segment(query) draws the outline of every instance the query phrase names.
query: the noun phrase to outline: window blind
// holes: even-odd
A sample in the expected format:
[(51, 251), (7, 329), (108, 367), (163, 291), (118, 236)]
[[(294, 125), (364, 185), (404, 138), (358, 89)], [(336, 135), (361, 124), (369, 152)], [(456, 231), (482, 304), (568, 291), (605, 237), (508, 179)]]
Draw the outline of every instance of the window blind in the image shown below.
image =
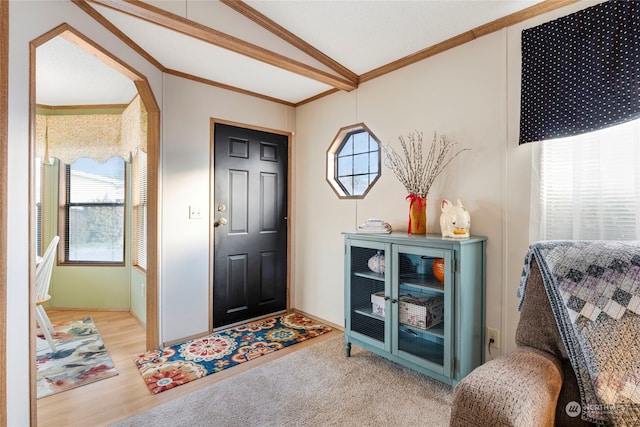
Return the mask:
[(124, 214), (125, 192), (125, 169), (124, 160), (119, 157), (113, 157), (102, 164), (88, 158), (81, 158), (66, 167), (65, 244), (65, 261), (73, 262), (123, 263), (124, 258)]
[(139, 149), (133, 159), (133, 219), (134, 238), (133, 259), (133, 264), (145, 270), (147, 267), (147, 154)]
[(36, 256), (42, 256), (43, 254), (42, 244), (43, 238), (43, 187), (42, 183), (43, 171), (42, 157), (36, 157), (34, 168), (35, 187), (36, 219), (35, 218), (36, 225)]
[(546, 141), (540, 144), (540, 168), (539, 197), (535, 200), (540, 213), (539, 224), (531, 224), (539, 229), (532, 234), (534, 240), (572, 239), (601, 240), (640, 240), (640, 119), (628, 123), (573, 137)]

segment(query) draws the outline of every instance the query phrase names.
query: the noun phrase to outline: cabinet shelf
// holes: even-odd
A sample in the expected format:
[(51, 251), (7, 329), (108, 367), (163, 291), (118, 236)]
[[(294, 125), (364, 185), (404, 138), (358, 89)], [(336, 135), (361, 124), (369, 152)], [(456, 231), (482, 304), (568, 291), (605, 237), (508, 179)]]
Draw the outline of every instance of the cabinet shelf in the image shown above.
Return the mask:
[[(444, 338), (444, 325), (445, 324), (441, 323), (428, 329), (423, 329), (407, 324), (401, 323), (400, 328), (404, 330), (408, 334), (412, 335), (416, 337), (424, 338), (427, 336), (431, 336), (440, 338)], [(357, 308), (352, 311), (358, 314), (378, 321), (385, 322), (385, 317), (374, 314), (370, 306), (368, 307)]]
[(409, 288), (409, 287), (420, 290), (421, 289), (426, 289), (440, 293), (444, 293), (444, 284), (433, 277), (428, 275), (413, 273), (399, 275), (399, 286), (402, 288)]
[(356, 272), (353, 272), (354, 276), (365, 278), (383, 282), (385, 281), (385, 278), (384, 273), (377, 273), (370, 271), (360, 271)]
[(354, 312), (367, 317), (380, 321), (384, 322), (385, 318), (381, 316), (377, 315), (373, 313), (371, 308), (370, 306), (366, 308), (356, 309), (354, 309)]
[(441, 323), (432, 327), (428, 329), (423, 329), (415, 327), (414, 326), (401, 323), (400, 326), (400, 330), (402, 330), (406, 333), (414, 336), (420, 338), (435, 337), (440, 338), (444, 338), (444, 323)]

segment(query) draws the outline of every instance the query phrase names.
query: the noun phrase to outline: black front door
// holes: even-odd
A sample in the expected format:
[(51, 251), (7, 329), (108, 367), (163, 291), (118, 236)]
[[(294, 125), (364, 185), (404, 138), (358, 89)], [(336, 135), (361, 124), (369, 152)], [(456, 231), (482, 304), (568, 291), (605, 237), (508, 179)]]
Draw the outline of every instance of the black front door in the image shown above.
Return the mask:
[(287, 305), (287, 185), (288, 161), (288, 136), (275, 134), (216, 123), (214, 129), (214, 250), (213, 327), (217, 328), (286, 309)]

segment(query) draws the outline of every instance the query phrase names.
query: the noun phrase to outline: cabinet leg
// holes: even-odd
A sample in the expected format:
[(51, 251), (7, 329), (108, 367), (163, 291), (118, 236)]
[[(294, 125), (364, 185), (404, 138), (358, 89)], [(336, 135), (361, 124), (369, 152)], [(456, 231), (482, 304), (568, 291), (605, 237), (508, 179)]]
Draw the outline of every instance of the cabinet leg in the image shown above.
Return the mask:
[(345, 345), (345, 351), (346, 357), (350, 357), (351, 349), (351, 344), (350, 342), (346, 342)]

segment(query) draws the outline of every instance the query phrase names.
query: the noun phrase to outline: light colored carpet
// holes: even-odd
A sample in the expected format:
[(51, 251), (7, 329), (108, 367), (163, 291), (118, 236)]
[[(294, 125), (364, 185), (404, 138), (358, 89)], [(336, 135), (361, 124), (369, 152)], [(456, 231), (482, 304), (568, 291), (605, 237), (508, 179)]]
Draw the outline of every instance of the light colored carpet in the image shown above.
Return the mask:
[(420, 426), (447, 426), (449, 422), (452, 387), (382, 358), (353, 345), (350, 359), (345, 357), (343, 335), (323, 341), (237, 375), (115, 424), (116, 427), (168, 425), (201, 426)]

